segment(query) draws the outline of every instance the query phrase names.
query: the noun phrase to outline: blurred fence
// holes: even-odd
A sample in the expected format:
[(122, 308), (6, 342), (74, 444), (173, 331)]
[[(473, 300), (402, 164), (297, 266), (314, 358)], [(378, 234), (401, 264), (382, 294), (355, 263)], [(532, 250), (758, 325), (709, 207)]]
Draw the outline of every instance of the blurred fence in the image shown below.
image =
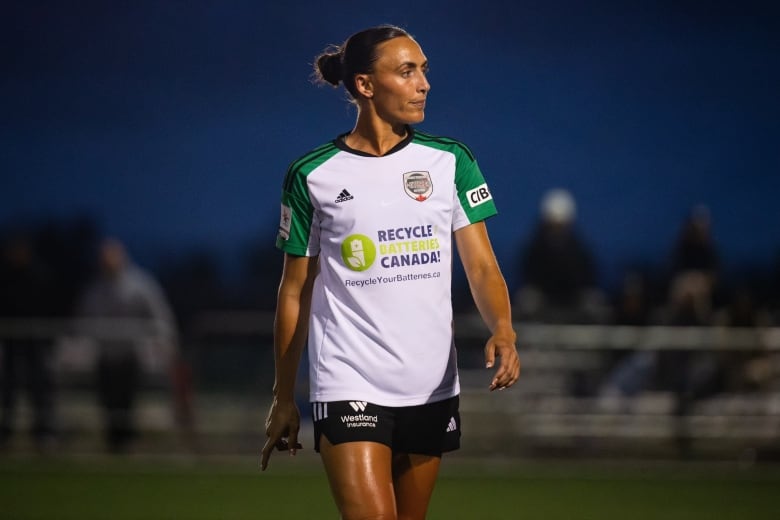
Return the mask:
[[(517, 323), (523, 370), (521, 378), (513, 389), (496, 396), (484, 391), (487, 379), (480, 369), (461, 370), (463, 386), (463, 412), (480, 430), (472, 448), (481, 452), (488, 451), (551, 455), (682, 457), (696, 456), (741, 457), (775, 456), (780, 446), (780, 328), (747, 329), (708, 327), (565, 325)], [(675, 370), (667, 361), (692, 364), (704, 358), (725, 364), (725, 371), (745, 372), (756, 381), (747, 386), (727, 382), (700, 395), (688, 395), (688, 386), (663, 385), (664, 371)], [(617, 394), (607, 385), (618, 358), (625, 361), (632, 355), (656, 361), (654, 376), (645, 388), (630, 395)], [(471, 353), (478, 354), (487, 333), (474, 316), (457, 320), (460, 343), (469, 345)]]
[[(678, 457), (682, 456), (753, 457), (780, 452), (780, 328), (738, 329), (695, 327), (516, 324), (523, 368), (521, 379), (511, 390), (490, 393), (487, 388), (492, 372), (483, 368), (482, 347), (489, 334), (477, 315), (456, 316), (455, 326), (461, 372), (464, 434), (463, 453), (475, 455)], [(158, 324), (135, 320), (0, 320), (0, 342), (26, 338), (51, 339), (53, 347), (53, 366), (56, 375), (58, 414), (64, 435), (63, 450), (94, 449), (100, 427), (100, 417), (93, 391), (94, 369), (100, 339), (134, 338), (144, 369), (143, 388), (136, 415), (144, 433), (141, 449), (164, 451), (196, 450), (220, 453), (256, 452), (263, 436), (263, 422), (273, 381), (272, 314), (245, 311), (203, 312), (183, 335), (179, 353), (157, 341)], [(716, 356), (738, 354), (748, 371), (754, 362), (761, 383), (748, 388), (723, 388), (680, 405), (685, 397), (676, 390), (651, 385), (632, 395), (607, 394), (602, 390), (615, 358), (638, 352), (654, 353), (678, 352)], [(171, 367), (183, 359), (192, 376), (184, 388), (172, 376)], [(174, 404), (182, 402), (181, 392), (192, 393), (185, 399), (192, 408), (184, 422)], [(299, 386), (300, 406), (305, 406), (307, 391), (303, 365)], [(29, 407), (23, 403), (18, 422), (30, 421)]]

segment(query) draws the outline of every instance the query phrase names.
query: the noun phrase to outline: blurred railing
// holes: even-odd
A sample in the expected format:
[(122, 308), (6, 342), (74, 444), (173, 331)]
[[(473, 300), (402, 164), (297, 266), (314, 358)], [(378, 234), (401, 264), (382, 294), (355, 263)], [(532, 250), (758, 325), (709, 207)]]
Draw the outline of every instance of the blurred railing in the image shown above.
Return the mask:
[[(640, 454), (648, 456), (689, 456), (693, 454), (711, 454), (742, 457), (765, 453), (780, 454), (780, 327), (754, 328), (587, 325), (516, 323), (524, 373), (513, 389), (496, 396), (484, 392), (488, 380), (482, 369), (468, 368), (460, 372), (463, 383), (463, 410), (482, 431), (473, 449), (488, 451), (495, 442), (505, 450), (526, 453)], [(666, 359), (693, 364), (708, 355), (716, 362), (729, 363), (729, 355), (737, 354), (744, 363), (760, 363), (762, 383), (752, 389), (722, 387), (702, 396), (688, 395), (682, 389), (651, 385), (633, 395), (615, 394), (607, 385), (616, 357), (636, 355), (656, 361), (664, 354), (675, 354)], [(467, 344), (472, 352), (477, 353), (488, 333), (476, 315), (457, 319), (456, 328), (460, 346)], [(659, 363), (655, 372), (661, 372), (670, 366)]]
[(28, 318), (0, 318), (0, 344), (11, 342), (24, 344), (28, 340), (47, 342), (52, 346), (52, 361), (55, 375), (66, 380), (73, 377), (80, 377), (83, 373), (91, 371), (101, 342), (128, 341), (135, 345), (144, 372), (149, 380), (166, 373), (168, 364), (178, 348), (175, 341), (170, 340), (177, 335), (170, 324), (157, 320), (138, 318), (82, 318), (78, 319)]
[[(489, 334), (477, 315), (459, 315), (454, 321), (461, 369), (464, 451), (469, 453), (540, 454), (640, 454), (650, 456), (679, 456), (691, 448), (701, 453), (727, 454), (756, 453), (780, 447), (780, 328), (741, 329), (714, 327), (623, 326), (516, 323), (523, 370), (520, 381), (509, 391), (487, 392), (491, 372), (483, 368), (482, 347)], [(201, 313), (184, 334), (180, 354), (191, 367), (195, 430), (202, 438), (202, 446), (217, 438), (238, 450), (242, 444), (234, 439), (261, 435), (263, 417), (273, 378), (272, 314), (249, 311), (214, 311)], [(78, 432), (99, 425), (87, 393), (100, 339), (136, 339), (147, 377), (147, 398), (141, 402), (141, 421), (146, 428), (163, 432), (177, 429), (168, 401), (168, 366), (177, 355), (159, 342), (160, 324), (139, 320), (0, 320), (0, 341), (25, 338), (52, 339), (63, 414), (79, 425)], [(619, 352), (640, 352), (745, 353), (761, 359), (766, 373), (760, 389), (718, 392), (695, 401), (681, 413), (679, 407), (680, 396), (671, 390), (651, 388), (632, 396), (605, 395), (599, 392), (611, 359)], [(306, 401), (305, 377), (301, 377), (300, 402)]]

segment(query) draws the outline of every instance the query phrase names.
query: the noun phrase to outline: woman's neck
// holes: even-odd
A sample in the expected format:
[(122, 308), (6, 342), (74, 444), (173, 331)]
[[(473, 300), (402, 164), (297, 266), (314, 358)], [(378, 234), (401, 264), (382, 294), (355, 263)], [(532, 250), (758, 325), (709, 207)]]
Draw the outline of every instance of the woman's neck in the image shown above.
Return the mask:
[(377, 156), (383, 156), (391, 150), (407, 137), (408, 133), (408, 129), (406, 125), (402, 124), (392, 125), (383, 121), (373, 121), (359, 117), (353, 130), (345, 136), (345, 143), (351, 148), (366, 153)]

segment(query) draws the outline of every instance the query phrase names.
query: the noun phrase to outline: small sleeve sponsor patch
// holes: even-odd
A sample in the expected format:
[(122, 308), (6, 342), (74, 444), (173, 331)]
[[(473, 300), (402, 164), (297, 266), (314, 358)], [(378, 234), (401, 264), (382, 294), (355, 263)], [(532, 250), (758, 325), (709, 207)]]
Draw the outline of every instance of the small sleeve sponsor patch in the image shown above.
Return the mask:
[(484, 183), (471, 190), (466, 193), (467, 199), (470, 207), (474, 208), (490, 200), (492, 200), (492, 196), (490, 192), (486, 183)]
[(282, 204), (281, 207), (281, 214), (279, 228), (279, 237), (285, 240), (289, 239), (290, 231), (291, 228), (292, 212), (289, 206)]

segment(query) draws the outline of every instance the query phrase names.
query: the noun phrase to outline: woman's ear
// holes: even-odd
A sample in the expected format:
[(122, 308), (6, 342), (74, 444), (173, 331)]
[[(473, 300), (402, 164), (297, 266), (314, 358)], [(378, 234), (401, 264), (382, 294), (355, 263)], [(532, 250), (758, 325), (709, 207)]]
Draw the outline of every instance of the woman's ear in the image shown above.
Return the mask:
[(370, 74), (357, 74), (354, 78), (356, 89), (362, 96), (369, 99), (373, 97), (373, 85)]

